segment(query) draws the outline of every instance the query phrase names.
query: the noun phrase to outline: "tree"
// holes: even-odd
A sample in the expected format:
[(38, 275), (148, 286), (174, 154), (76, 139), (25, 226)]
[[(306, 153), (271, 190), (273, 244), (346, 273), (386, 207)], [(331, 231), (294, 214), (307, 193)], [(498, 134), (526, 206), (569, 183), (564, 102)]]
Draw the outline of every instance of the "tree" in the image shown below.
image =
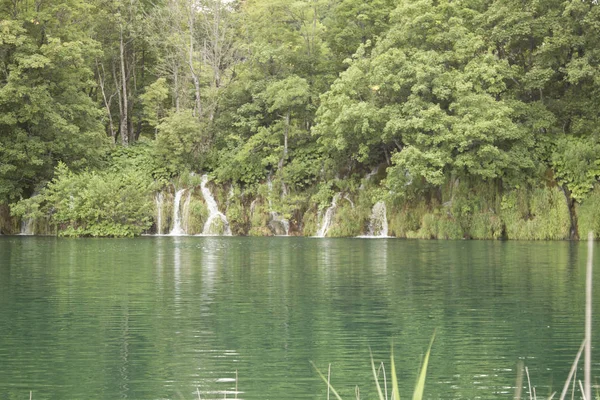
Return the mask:
[(54, 166), (61, 160), (74, 169), (98, 164), (106, 148), (100, 120), (100, 112), (89, 95), (94, 90), (93, 73), (90, 67), (99, 52), (98, 43), (89, 38), (90, 21), (88, 15), (89, 7), (84, 1), (66, 0), (52, 4), (40, 3), (35, 7), (28, 3), (20, 3), (12, 9), (4, 9), (0, 26), (0, 131), (0, 158), (2, 162), (0, 169), (0, 203), (31, 195), (38, 184), (51, 178)]
[(392, 15), (390, 29), (367, 57), (366, 51), (359, 51), (353, 63), (324, 97), (315, 131), (324, 145), (333, 145), (340, 160), (350, 158), (368, 165), (376, 164), (390, 152), (395, 151), (391, 160), (395, 167), (387, 170), (399, 188), (408, 180), (421, 177), (431, 185), (441, 185), (451, 174), (477, 176), (483, 179), (500, 178), (513, 181), (535, 166), (528, 154), (534, 143), (525, 128), (518, 123), (520, 102), (502, 98), (511, 72), (507, 63), (497, 58), (489, 49), (476, 23), (483, 10), (477, 1), (456, 3), (447, 1), (437, 2), (422, 0), (418, 1), (401, 1)]

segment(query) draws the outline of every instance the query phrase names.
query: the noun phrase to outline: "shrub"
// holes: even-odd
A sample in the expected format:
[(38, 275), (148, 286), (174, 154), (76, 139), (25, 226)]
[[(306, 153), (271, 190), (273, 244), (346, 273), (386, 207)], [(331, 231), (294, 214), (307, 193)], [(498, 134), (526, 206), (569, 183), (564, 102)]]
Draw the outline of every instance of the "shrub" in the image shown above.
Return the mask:
[(152, 224), (153, 205), (150, 197), (152, 181), (145, 175), (135, 170), (131, 171), (83, 172), (75, 174), (67, 168), (65, 164), (60, 163), (56, 168), (54, 179), (36, 196), (19, 202), (12, 209), (13, 214), (27, 218), (49, 217), (51, 224), (58, 226), (58, 234), (66, 236), (136, 236), (149, 229)]

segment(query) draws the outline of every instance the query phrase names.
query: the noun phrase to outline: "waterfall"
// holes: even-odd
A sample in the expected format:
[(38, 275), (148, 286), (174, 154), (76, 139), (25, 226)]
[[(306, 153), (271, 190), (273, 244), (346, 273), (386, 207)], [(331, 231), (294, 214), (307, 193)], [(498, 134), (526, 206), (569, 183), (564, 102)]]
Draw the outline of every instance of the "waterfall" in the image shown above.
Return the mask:
[(222, 224), (222, 234), (228, 236), (232, 235), (227, 218), (219, 210), (216, 202), (212, 194), (207, 186), (208, 179), (208, 175), (202, 175), (201, 190), (209, 212), (209, 216), (204, 226), (202, 234), (205, 235), (218, 235), (219, 228), (214, 226), (214, 221), (220, 221)]
[(30, 236), (35, 234), (34, 230), (35, 220), (32, 218), (28, 218), (21, 221), (21, 226), (20, 235), (25, 235)]
[(270, 214), (271, 219), (268, 224), (270, 229), (274, 235), (279, 236), (289, 236), (289, 221), (281, 216), (275, 211), (271, 211)]
[(332, 200), (331, 206), (326, 210), (321, 226), (318, 231), (316, 235), (318, 237), (325, 237), (329, 229), (333, 215), (337, 206), (337, 202), (341, 196), (341, 192), (336, 194), (335, 194)]
[(173, 228), (169, 234), (175, 236), (182, 235), (185, 233), (182, 229), (181, 224), (181, 220), (180, 205), (182, 196), (186, 189), (181, 189), (176, 192), (174, 201), (173, 210)]
[(270, 220), (268, 224), (269, 229), (277, 236), (289, 236), (289, 221), (281, 216), (280, 214), (272, 209), (271, 193), (273, 188), (271, 177), (270, 174), (267, 179), (268, 193), (268, 200), (269, 208)]
[(376, 166), (371, 172), (366, 175), (364, 179), (359, 188), (359, 190), (364, 190), (365, 186), (365, 183), (371, 180), (379, 171), (379, 166)]
[(383, 201), (379, 201), (373, 206), (369, 224), (368, 235), (370, 237), (388, 237), (388, 227), (386, 210), (386, 206)]
[(156, 195), (155, 200), (157, 211), (156, 233), (160, 236), (163, 232), (162, 231), (162, 223), (163, 217), (162, 219), (163, 207), (163, 196), (162, 192), (160, 192)]

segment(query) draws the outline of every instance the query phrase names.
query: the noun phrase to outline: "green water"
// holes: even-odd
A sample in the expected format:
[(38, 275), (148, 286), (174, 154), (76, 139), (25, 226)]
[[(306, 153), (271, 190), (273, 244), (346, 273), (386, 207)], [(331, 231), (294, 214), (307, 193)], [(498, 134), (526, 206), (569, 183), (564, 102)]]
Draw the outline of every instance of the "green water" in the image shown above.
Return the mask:
[[(323, 371), (332, 363), (332, 382), (347, 399), (353, 398), (355, 384), (360, 386), (361, 399), (375, 398), (369, 363), (369, 345), (376, 360), (388, 360), (390, 342), (393, 338), (403, 398), (409, 398), (421, 357), (435, 328), (436, 334), (426, 386), (426, 397), (443, 399), (512, 398), (518, 360), (525, 362), (538, 395), (546, 395), (563, 383), (583, 336), (585, 247), (584, 243), (552, 242), (427, 241), (348, 239), (200, 237), (146, 237), (135, 239), (66, 239), (31, 237), (0, 237), (0, 399), (32, 399), (197, 399), (197, 387), (203, 399), (235, 398), (237, 370), (238, 399), (326, 399), (325, 387), (308, 362), (312, 359)], [(594, 306), (600, 311), (600, 292)], [(600, 322), (594, 327), (600, 336)]]

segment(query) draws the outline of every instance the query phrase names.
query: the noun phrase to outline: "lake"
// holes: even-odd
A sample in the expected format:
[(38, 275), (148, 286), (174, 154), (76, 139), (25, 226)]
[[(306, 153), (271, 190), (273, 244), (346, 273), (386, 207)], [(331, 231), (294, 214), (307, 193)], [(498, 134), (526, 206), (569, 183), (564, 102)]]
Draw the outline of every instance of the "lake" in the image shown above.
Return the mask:
[[(512, 398), (519, 361), (527, 367), (538, 396), (547, 396), (551, 390), (560, 390), (583, 338), (586, 244), (574, 242), (426, 241), (391, 239), (352, 239), (209, 237), (144, 237), (133, 239), (66, 239), (47, 237), (0, 237), (0, 399), (35, 399), (197, 399), (199, 390), (202, 399), (326, 399), (326, 387), (309, 361), (326, 373), (331, 363), (332, 383), (345, 399), (353, 399), (356, 384), (363, 399), (376, 398), (369, 358), (369, 347), (377, 362), (385, 361), (389, 380), (389, 358), (392, 339), (402, 398), (410, 398), (420, 363), (432, 335), (436, 331), (424, 397), (440, 399), (485, 399)], [(600, 281), (600, 256), (596, 245), (596, 282)], [(594, 351), (594, 370), (599, 371), (600, 352)], [(600, 318), (595, 319), (596, 342), (600, 339)], [(595, 310), (600, 310), (600, 293), (596, 292)]]

